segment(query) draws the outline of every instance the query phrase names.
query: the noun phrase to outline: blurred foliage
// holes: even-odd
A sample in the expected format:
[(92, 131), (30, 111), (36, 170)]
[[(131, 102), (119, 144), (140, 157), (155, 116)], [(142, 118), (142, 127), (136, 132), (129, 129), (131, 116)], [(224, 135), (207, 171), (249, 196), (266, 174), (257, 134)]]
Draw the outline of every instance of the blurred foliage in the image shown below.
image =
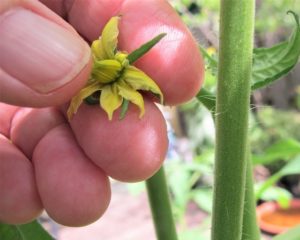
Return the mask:
[(296, 156), (300, 153), (300, 142), (295, 140), (296, 139), (285, 139), (278, 142), (277, 142), (266, 149), (265, 150), (262, 154), (257, 154), (252, 156), (252, 160), (254, 164), (262, 164), (266, 165), (278, 160), (282, 160), (287, 161)]
[(179, 240), (193, 240), (197, 239), (204, 240), (209, 240), (210, 238), (210, 231), (211, 227), (210, 225), (211, 219), (209, 218), (207, 218), (201, 225), (190, 229), (186, 229), (179, 232)]
[(274, 174), (271, 176), (263, 183), (259, 186), (256, 192), (256, 197), (257, 199), (261, 198), (262, 194), (277, 182), (283, 177), (286, 176), (300, 174), (300, 155), (299, 155), (294, 158), (290, 160), (287, 164)]
[[(293, 24), (293, 20), (287, 17), (285, 17), (283, 13), (289, 11), (287, 10), (292, 10), (299, 13), (300, 11), (300, 7), (299, 0), (257, 0), (255, 31), (256, 31), (256, 38), (262, 38), (266, 37), (266, 34), (280, 30), (281, 32), (285, 29), (289, 29)], [(205, 24), (209, 24), (211, 32), (212, 31), (217, 34), (219, 26), (218, 25), (219, 21), (218, 17), (220, 6), (220, 0), (168, 0), (177, 11), (187, 25), (192, 28), (193, 27)], [(282, 34), (287, 35), (283, 32)]]
[(205, 24), (205, 23), (209, 23), (212, 31), (217, 32), (218, 28), (218, 26), (219, 0), (171, 0), (169, 1), (176, 10), (186, 24), (190, 27), (194, 27)]
[(257, 0), (256, 22), (255, 27), (257, 34), (261, 34), (262, 36), (268, 32), (272, 32), (277, 31), (280, 29), (289, 28), (293, 25), (293, 20), (290, 18), (285, 16), (283, 13), (289, 11), (287, 10), (292, 10), (299, 14), (300, 8), (299, 0)]
[(282, 234), (278, 235), (271, 239), (274, 240), (299, 240), (300, 238), (300, 225), (297, 225), (297, 226), (290, 229)]
[[(185, 162), (179, 159), (177, 160), (171, 160), (166, 163), (166, 173), (170, 190), (174, 200), (173, 203), (173, 208), (175, 215), (179, 221), (183, 221), (184, 215), (187, 205), (190, 201), (194, 201), (199, 207), (208, 213), (210, 213), (212, 209), (212, 190), (213, 172), (213, 168), (214, 154), (213, 149), (209, 149), (211, 150), (207, 150), (193, 160), (193, 162)], [(201, 197), (205, 196), (205, 198)]]
[(190, 145), (196, 154), (200, 154), (203, 150), (214, 146), (215, 136), (215, 129), (212, 117), (208, 110), (206, 110), (198, 101), (194, 100), (185, 104), (180, 107), (180, 111), (182, 112), (182, 122), (184, 122), (186, 134), (188, 135)]
[[(284, 150), (290, 154), (290, 148), (294, 148), (296, 152), (299, 146), (293, 146), (293, 141), (300, 141), (300, 112), (296, 111), (288, 111), (280, 110), (266, 106), (255, 110), (251, 115), (250, 126), (250, 138), (252, 146), (252, 150), (255, 155), (263, 157), (262, 155), (267, 153), (266, 150), (273, 144), (278, 143), (282, 148)], [(180, 107), (181, 108), (183, 121), (185, 124), (186, 133), (188, 137), (196, 155), (201, 153), (203, 150), (214, 147), (214, 124), (209, 112), (205, 109), (196, 101), (192, 101)], [(289, 157), (282, 151), (276, 160), (284, 159), (284, 156)], [(267, 164), (265, 161), (260, 163)]]
[(296, 106), (300, 111), (300, 85), (299, 85), (296, 90), (297, 95), (296, 98)]
[(18, 225), (12, 225), (0, 223), (0, 234), (1, 240), (42, 240), (40, 239), (47, 240), (54, 240), (44, 228), (35, 220), (35, 221), (26, 224)]
[[(264, 201), (275, 201), (283, 208), (288, 208), (289, 206), (290, 201), (292, 197), (292, 195), (290, 192), (283, 188), (276, 186), (270, 186), (261, 194), (260, 199)], [(261, 188), (262, 184), (258, 184), (255, 186), (256, 192)]]
[(253, 152), (257, 154), (264, 153), (266, 148), (279, 141), (285, 139), (293, 138), (299, 141), (300, 139), (300, 112), (296, 111), (286, 111), (275, 109), (271, 107), (263, 107), (258, 109), (256, 113), (251, 116), (253, 116), (252, 120), (250, 124), (250, 134)]

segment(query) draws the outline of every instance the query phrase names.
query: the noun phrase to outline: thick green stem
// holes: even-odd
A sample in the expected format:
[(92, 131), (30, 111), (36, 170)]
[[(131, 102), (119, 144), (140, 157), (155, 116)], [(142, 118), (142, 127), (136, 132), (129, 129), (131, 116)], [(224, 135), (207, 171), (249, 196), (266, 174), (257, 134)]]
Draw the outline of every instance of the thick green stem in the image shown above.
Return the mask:
[(177, 240), (176, 228), (174, 223), (169, 196), (165, 175), (163, 167), (161, 167), (159, 171), (152, 177), (146, 181), (148, 196), (151, 207), (153, 221), (155, 226), (156, 234), (158, 240)]
[[(260, 231), (257, 224), (256, 211), (256, 200), (254, 192), (253, 177), (253, 170), (250, 150), (248, 153), (246, 173), (245, 193), (244, 202), (243, 225), (242, 236), (242, 240), (260, 240)], [(215, 120), (214, 114), (215, 104), (215, 98), (212, 94), (205, 90), (203, 91), (201, 90), (197, 95), (197, 99), (210, 111), (213, 119)]]
[(251, 154), (249, 150), (248, 154), (247, 163), (246, 175), (245, 196), (244, 206), (243, 223), (242, 240), (259, 240), (260, 238), (260, 232), (257, 224), (256, 213), (256, 201), (254, 193), (253, 182), (253, 171), (252, 167)]
[(250, 86), (252, 62), (253, 36), (255, 0), (221, 0), (220, 29), (220, 44), (218, 78), (217, 96), (216, 113), (216, 152), (213, 213), (212, 226), (212, 240), (241, 240), (242, 234), (243, 210), (244, 203), (247, 157), (248, 119), (250, 100)]

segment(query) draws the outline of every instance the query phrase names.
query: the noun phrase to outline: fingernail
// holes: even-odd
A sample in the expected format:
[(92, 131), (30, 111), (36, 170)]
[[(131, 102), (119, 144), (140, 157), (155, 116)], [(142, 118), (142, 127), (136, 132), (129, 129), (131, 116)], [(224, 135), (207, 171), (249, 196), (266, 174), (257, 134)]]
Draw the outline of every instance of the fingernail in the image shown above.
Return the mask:
[(17, 79), (35, 91), (42, 93), (48, 93), (70, 82), (82, 69), (88, 63), (90, 56), (90, 48), (80, 37), (59, 25), (29, 10), (22, 8), (17, 8), (0, 15), (0, 69)]

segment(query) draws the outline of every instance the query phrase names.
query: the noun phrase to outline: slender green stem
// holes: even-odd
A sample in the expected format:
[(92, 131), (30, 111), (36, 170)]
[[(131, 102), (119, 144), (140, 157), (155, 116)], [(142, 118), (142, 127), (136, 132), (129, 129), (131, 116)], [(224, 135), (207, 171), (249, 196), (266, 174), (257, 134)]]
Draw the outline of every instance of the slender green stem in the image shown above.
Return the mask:
[(257, 224), (256, 213), (256, 201), (254, 193), (253, 182), (253, 172), (250, 149), (248, 152), (247, 163), (246, 176), (245, 195), (244, 208), (243, 221), (242, 240), (259, 240), (260, 238), (260, 231)]
[(153, 221), (155, 226), (156, 234), (158, 240), (177, 240), (176, 228), (174, 223), (169, 196), (165, 175), (163, 167), (162, 166), (156, 174), (146, 181), (148, 196), (151, 207)]
[(218, 78), (217, 96), (216, 113), (216, 152), (213, 211), (212, 226), (212, 240), (241, 240), (242, 234), (243, 210), (244, 203), (247, 157), (248, 119), (250, 100), (250, 86), (252, 62), (253, 37), (254, 17), (254, 0), (221, 0), (220, 31), (220, 44)]

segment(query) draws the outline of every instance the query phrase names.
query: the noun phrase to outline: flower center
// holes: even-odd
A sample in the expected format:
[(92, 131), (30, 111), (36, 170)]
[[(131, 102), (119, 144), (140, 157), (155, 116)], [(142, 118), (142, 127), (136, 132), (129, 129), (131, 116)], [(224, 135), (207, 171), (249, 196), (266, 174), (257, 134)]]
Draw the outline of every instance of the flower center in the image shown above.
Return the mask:
[(115, 60), (116, 60), (121, 64), (122, 68), (122, 70), (128, 66), (129, 66), (129, 62), (127, 58), (128, 54), (121, 52), (117, 52), (115, 56)]
[(127, 58), (128, 54), (121, 52), (117, 52), (114, 57), (114, 59), (107, 59), (99, 61), (96, 61), (93, 68), (92, 73), (93, 78), (103, 84), (110, 84), (114, 82), (119, 80), (121, 78), (124, 71), (129, 65), (129, 62)]

